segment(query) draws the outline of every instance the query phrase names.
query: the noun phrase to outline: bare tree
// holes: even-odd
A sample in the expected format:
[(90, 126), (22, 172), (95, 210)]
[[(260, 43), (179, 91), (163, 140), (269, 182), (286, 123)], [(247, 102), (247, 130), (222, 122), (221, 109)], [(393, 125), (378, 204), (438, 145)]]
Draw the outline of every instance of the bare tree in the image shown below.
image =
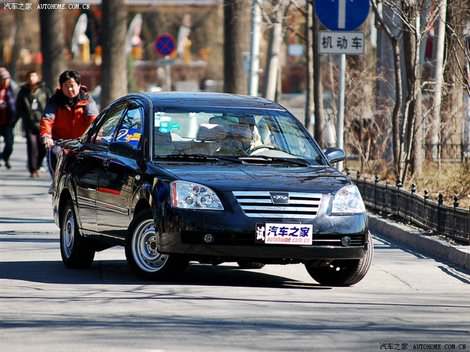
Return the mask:
[(399, 132), (403, 99), (402, 75), (401, 70), (402, 63), (401, 62), (401, 53), (399, 37), (394, 32), (385, 22), (381, 12), (379, 10), (377, 1), (372, 1), (372, 5), (377, 19), (377, 21), (386, 34), (390, 41), (393, 49), (394, 74), (395, 82), (395, 100), (391, 119), (392, 121), (392, 143), (394, 167), (396, 177), (399, 177), (401, 170), (401, 155), (399, 147), (400, 143), (400, 134)]
[(267, 16), (271, 28), (270, 33), (266, 68), (264, 96), (269, 99), (274, 100), (276, 97), (276, 90), (280, 77), (280, 60), (281, 48), (283, 40), (283, 24), (290, 2), (282, 0), (275, 0), (271, 2), (271, 11), (264, 11)]
[(249, 46), (249, 31), (247, 31), (249, 24), (250, 0), (224, 0), (224, 91), (230, 93), (247, 94), (247, 79), (244, 67), (244, 55), (248, 54)]
[(15, 14), (9, 11), (3, 11), (0, 16), (0, 66), (6, 66), (8, 63), (8, 55), (11, 48), (11, 38), (13, 33), (12, 30), (14, 26), (15, 18)]
[[(448, 0), (447, 10), (446, 33), (445, 37), (446, 47), (444, 59), (445, 63), (443, 73), (443, 85), (441, 115), (441, 145), (457, 146), (463, 143), (462, 137), (463, 135), (464, 100), (465, 88), (470, 92), (470, 87), (466, 79), (465, 64), (470, 62), (470, 56), (466, 56), (466, 51), (464, 43), (465, 34), (465, 30), (470, 18), (470, 2), (463, 0)], [(441, 157), (444, 158), (452, 155), (453, 148), (445, 150), (441, 149)]]
[[(305, 28), (305, 37), (306, 39), (305, 43), (306, 49), (306, 87), (305, 110), (305, 114), (304, 123), (306, 128), (310, 131), (311, 120), (314, 110), (314, 96), (313, 92), (314, 77), (313, 79), (314, 74), (313, 69), (314, 69), (313, 62), (314, 59), (313, 54), (314, 35), (313, 20), (313, 5), (310, 1), (306, 1), (305, 8), (306, 23)], [(321, 142), (317, 140), (319, 143)]]
[[(47, 85), (52, 91), (58, 84), (58, 77), (65, 67), (64, 50), (64, 38), (63, 34), (65, 30), (64, 21), (61, 11), (44, 9), (39, 12), (41, 45), (41, 50), (43, 57), (43, 62), (42, 66), (43, 74), (43, 78)], [(54, 3), (59, 3), (59, 1), (47, 1), (47, 3), (56, 2)], [(40, 1), (40, 3), (45, 3), (45, 1)]]
[(441, 107), (444, 65), (444, 55), (445, 35), (447, 8), (447, 0), (439, 0), (439, 16), (437, 28), (437, 43), (435, 71), (434, 105), (433, 111), (431, 137), (432, 147), (432, 158), (440, 161), (440, 153), (439, 146), (441, 138), (440, 134), (441, 116)]
[(313, 35), (313, 47), (314, 59), (313, 68), (314, 72), (313, 76), (314, 82), (314, 95), (315, 117), (314, 135), (319, 144), (323, 146), (325, 142), (324, 134), (325, 122), (324, 116), (323, 93), (323, 89), (320, 70), (320, 58), (318, 41), (318, 35), (320, 26), (318, 18), (315, 15), (313, 18), (313, 29), (312, 27)]
[(114, 99), (127, 93), (127, 63), (125, 47), (126, 45), (127, 23), (127, 6), (125, 0), (103, 0), (102, 4), (103, 14), (103, 61), (101, 67), (102, 86), (101, 99), (101, 106), (106, 106)]
[(12, 52), (12, 58), (11, 62), (9, 66), (9, 70), (12, 76), (16, 78), (16, 73), (17, 63), (19, 59), (21, 50), (25, 45), (25, 31), (23, 30), (25, 26), (25, 21), (26, 17), (24, 11), (18, 11), (14, 13), (15, 19), (15, 31), (13, 47)]
[[(423, 112), (421, 104), (422, 73), (421, 54), (423, 36), (432, 28), (436, 20), (438, 8), (429, 8), (429, 2), (424, 0), (408, 1), (409, 0), (394, 1), (384, 0), (383, 5), (391, 9), (394, 16), (399, 19), (399, 29), (392, 29), (386, 24), (378, 8), (378, 1), (373, 0), (372, 4), (379, 23), (385, 30), (392, 44), (394, 55), (395, 83), (395, 103), (392, 117), (394, 166), (397, 179), (404, 182), (409, 172), (419, 174), (422, 166), (423, 153), (422, 146)], [(405, 98), (402, 93), (406, 92)]]

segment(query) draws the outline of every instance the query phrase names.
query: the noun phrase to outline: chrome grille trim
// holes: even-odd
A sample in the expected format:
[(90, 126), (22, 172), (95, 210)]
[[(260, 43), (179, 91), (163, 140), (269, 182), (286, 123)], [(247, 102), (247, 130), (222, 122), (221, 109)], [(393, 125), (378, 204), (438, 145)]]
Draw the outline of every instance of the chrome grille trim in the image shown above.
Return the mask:
[(288, 204), (274, 204), (271, 197), (271, 192), (267, 191), (234, 191), (233, 194), (244, 213), (247, 217), (268, 218), (293, 219), (312, 219), (316, 217), (321, 206), (324, 195), (317, 193), (293, 192), (277, 192), (273, 191), (273, 193), (289, 193), (289, 200)]
[[(270, 197), (271, 195), (272, 194), (268, 191), (234, 191), (233, 194), (237, 197), (251, 196), (260, 197)], [(322, 194), (315, 193), (293, 192), (286, 192), (284, 193), (289, 193), (290, 197), (293, 198), (310, 198), (314, 199), (321, 198)], [(271, 192), (279, 193), (280, 192), (274, 191)]]
[[(319, 200), (306, 200), (290, 199), (289, 202), (289, 206), (290, 204), (297, 205), (315, 205), (319, 206), (321, 201)], [(243, 204), (258, 203), (262, 204), (266, 203), (266, 200), (262, 198), (239, 198), (241, 199), (237, 199), (239, 204)]]
[(269, 206), (264, 205), (262, 206), (254, 206), (244, 205), (242, 206), (243, 210), (250, 210), (271, 211), (276, 211), (297, 212), (312, 212), (316, 214), (317, 210), (318, 207), (291, 207), (283, 205), (284, 206), (275, 206), (277, 205)]
[(249, 217), (263, 218), (267, 218), (288, 219), (312, 219), (316, 217), (316, 215), (308, 214), (292, 214), (266, 213), (256, 213), (252, 214), (248, 213), (245, 212), (245, 215)]

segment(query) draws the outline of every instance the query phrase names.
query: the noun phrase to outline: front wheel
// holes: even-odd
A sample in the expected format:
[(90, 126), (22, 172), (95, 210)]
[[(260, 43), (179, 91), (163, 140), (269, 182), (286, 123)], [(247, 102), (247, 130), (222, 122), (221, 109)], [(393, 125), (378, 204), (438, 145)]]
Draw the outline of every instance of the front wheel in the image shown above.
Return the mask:
[(61, 255), (64, 265), (68, 268), (85, 268), (90, 267), (94, 259), (95, 251), (91, 245), (80, 234), (73, 206), (71, 201), (68, 201), (61, 213), (60, 224), (60, 243)]
[(137, 216), (130, 227), (130, 235), (125, 250), (126, 257), (129, 265), (138, 275), (146, 279), (153, 279), (155, 280), (172, 277), (170, 275), (183, 271), (189, 263), (185, 258), (175, 255), (163, 254), (158, 251), (158, 231), (153, 220), (151, 210), (146, 210)]
[(366, 253), (363, 258), (356, 260), (336, 260), (325, 262), (305, 263), (306, 269), (313, 279), (322, 285), (333, 286), (348, 286), (356, 284), (364, 278), (368, 271), (371, 265), (374, 251), (374, 248), (371, 234), (369, 233), (367, 237), (368, 240)]

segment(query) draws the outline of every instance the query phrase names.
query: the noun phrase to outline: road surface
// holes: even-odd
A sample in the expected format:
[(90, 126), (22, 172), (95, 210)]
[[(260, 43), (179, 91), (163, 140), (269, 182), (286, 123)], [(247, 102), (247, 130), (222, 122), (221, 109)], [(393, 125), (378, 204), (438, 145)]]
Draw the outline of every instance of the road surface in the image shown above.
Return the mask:
[(127, 268), (123, 249), (117, 247), (98, 253), (91, 270), (65, 270), (60, 258), (58, 231), (51, 219), (50, 197), (47, 193), (49, 178), (44, 172), (40, 179), (30, 179), (25, 167), (25, 149), (20, 139), (13, 157), (13, 170), (0, 169), (0, 351), (322, 351), (391, 351), (395, 350), (420, 351), (470, 351), (470, 275), (447, 265), (374, 236), (375, 258), (369, 274), (357, 285), (347, 288), (334, 288), (319, 285), (312, 280), (302, 265), (268, 265), (260, 270), (241, 270), (231, 263), (218, 266), (194, 264), (180, 277), (171, 282), (151, 283), (141, 281)]

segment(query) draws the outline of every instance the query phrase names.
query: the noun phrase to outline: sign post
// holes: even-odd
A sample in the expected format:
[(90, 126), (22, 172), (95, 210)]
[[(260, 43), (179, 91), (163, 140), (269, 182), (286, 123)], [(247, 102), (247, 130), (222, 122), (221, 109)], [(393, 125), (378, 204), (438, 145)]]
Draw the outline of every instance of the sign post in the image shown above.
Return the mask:
[[(338, 109), (336, 133), (337, 144), (338, 148), (344, 149), (344, 122), (346, 54), (362, 54), (364, 49), (364, 38), (363, 33), (345, 32), (351, 31), (358, 27), (364, 22), (368, 15), (369, 11), (369, 0), (315, 0), (315, 6), (316, 14), (323, 25), (332, 31), (341, 31), (339, 32), (321, 32), (317, 41), (319, 46), (319, 53), (340, 54), (339, 90)], [(343, 165), (342, 161), (338, 165), (338, 169), (342, 171)]]
[(159, 62), (164, 66), (165, 72), (165, 80), (164, 89), (168, 91), (171, 90), (172, 83), (171, 78), (171, 70), (172, 60), (168, 57), (175, 51), (176, 47), (175, 41), (173, 36), (169, 33), (165, 33), (160, 35), (156, 39), (154, 43), (154, 47), (157, 52), (165, 58)]

